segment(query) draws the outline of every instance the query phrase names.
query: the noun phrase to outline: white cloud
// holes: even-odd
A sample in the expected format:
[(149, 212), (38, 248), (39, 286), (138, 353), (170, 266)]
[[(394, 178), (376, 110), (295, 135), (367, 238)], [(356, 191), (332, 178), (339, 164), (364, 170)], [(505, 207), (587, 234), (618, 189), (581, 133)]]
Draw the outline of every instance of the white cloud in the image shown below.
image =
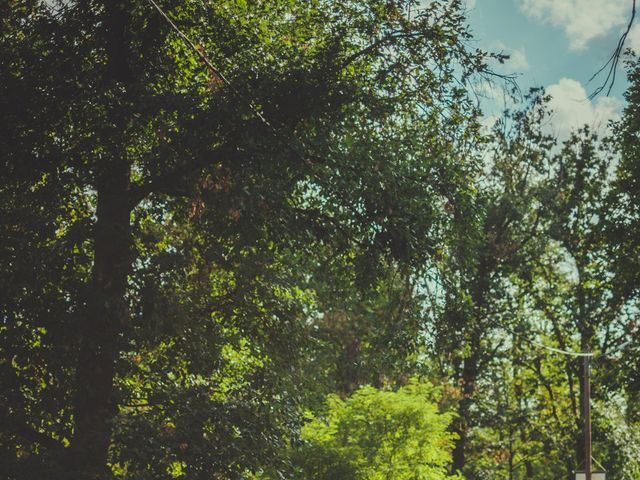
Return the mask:
[(636, 23), (629, 32), (625, 44), (625, 48), (629, 47), (635, 51), (636, 53), (640, 54), (640, 26)]
[(564, 29), (565, 33), (569, 40), (571, 50), (577, 51), (584, 50), (590, 41), (608, 34), (612, 31), (618, 30), (628, 22), (631, 11), (631, 0), (520, 0), (521, 9), (525, 14), (542, 21)]
[(515, 49), (510, 52), (510, 58), (507, 63), (516, 71), (521, 71), (528, 70), (530, 67), (524, 48), (519, 49)]
[(548, 86), (545, 91), (551, 96), (550, 107), (553, 111), (552, 122), (549, 126), (550, 130), (562, 140), (566, 139), (571, 131), (586, 124), (595, 129), (602, 129), (606, 127), (609, 120), (619, 118), (623, 103), (620, 99), (613, 97), (599, 97), (594, 101), (589, 100), (586, 90), (578, 81), (563, 77), (558, 83)]

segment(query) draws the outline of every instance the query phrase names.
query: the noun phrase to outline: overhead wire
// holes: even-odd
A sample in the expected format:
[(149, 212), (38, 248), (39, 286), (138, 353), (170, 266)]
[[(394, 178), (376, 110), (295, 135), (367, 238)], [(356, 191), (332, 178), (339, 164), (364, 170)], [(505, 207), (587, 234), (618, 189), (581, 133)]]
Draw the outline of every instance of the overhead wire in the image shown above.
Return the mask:
[(165, 21), (171, 28), (190, 48), (200, 59), (206, 67), (228, 87), (232, 94), (243, 102), (269, 131), (276, 141), (295, 156), (302, 162), (308, 165), (313, 165), (307, 154), (303, 153), (287, 139), (283, 137), (281, 133), (266, 117), (254, 100), (248, 97), (235, 87), (232, 81), (224, 74), (220, 68), (216, 67), (203, 50), (196, 45), (187, 34), (183, 32), (155, 0), (146, 0), (152, 7)]
[(216, 67), (202, 50), (196, 46), (194, 42), (184, 33), (158, 4), (155, 0), (146, 0), (161, 16), (171, 27), (174, 32), (194, 51), (205, 65), (219, 78), (223, 81), (232, 92), (236, 96), (242, 100), (260, 120), (266, 126), (276, 134), (274, 127), (266, 118), (259, 108), (252, 99), (248, 98), (242, 94), (224, 74), (220, 69)]
[(608, 85), (607, 96), (610, 95), (616, 80), (617, 69), (621, 55), (622, 55), (625, 42), (632, 29), (636, 14), (636, 0), (633, 0), (632, 5), (632, 10), (629, 22), (625, 30), (621, 36), (615, 49), (607, 61), (589, 80), (590, 83), (593, 80), (608, 67), (609, 69), (603, 84), (598, 87), (589, 95), (588, 99), (592, 100), (598, 96)]
[(629, 345), (634, 342), (634, 339), (630, 339), (617, 347), (618, 348), (606, 355), (601, 353), (587, 352), (579, 352), (562, 349), (546, 345), (526, 337), (503, 325), (499, 327), (513, 335), (517, 336), (523, 341), (536, 347), (545, 349), (554, 353), (577, 357), (587, 357), (605, 359), (613, 359), (612, 354), (619, 353)]
[[(238, 90), (224, 73), (219, 68), (215, 66), (202, 49), (197, 46), (174, 22), (155, 0), (146, 0), (165, 21), (171, 28), (195, 53), (209, 70), (215, 75), (228, 87), (232, 94), (242, 101), (268, 129), (274, 138), (278, 142), (302, 162), (310, 166), (314, 166), (308, 154), (302, 152), (288, 140), (283, 137), (278, 129), (268, 120), (254, 101)], [(317, 174), (312, 171), (310, 175), (315, 178), (318, 178)], [(354, 208), (349, 206), (348, 208)]]
[(569, 356), (580, 357), (596, 357), (597, 355), (592, 352), (579, 352), (561, 349), (559, 348), (548, 346), (534, 340), (527, 338), (505, 326), (501, 326), (502, 329), (518, 337), (528, 343), (536, 347), (545, 349), (552, 352)]
[(552, 352), (569, 356), (582, 357), (595, 357), (596, 354), (589, 352), (582, 352), (570, 351), (548, 346), (541, 343), (536, 342), (532, 340), (524, 339), (535, 346), (540, 347), (538, 348), (543, 348)]

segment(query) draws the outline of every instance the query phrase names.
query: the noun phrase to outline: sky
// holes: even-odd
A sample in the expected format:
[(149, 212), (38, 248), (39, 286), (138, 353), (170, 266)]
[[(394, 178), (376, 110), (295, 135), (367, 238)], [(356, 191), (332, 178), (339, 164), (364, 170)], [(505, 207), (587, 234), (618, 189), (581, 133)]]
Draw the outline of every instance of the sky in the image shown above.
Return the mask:
[[(544, 87), (553, 98), (551, 104), (554, 114), (551, 129), (561, 138), (566, 137), (572, 129), (585, 123), (597, 129), (605, 128), (608, 120), (618, 118), (624, 105), (623, 93), (627, 85), (623, 67), (619, 68), (616, 82), (609, 97), (606, 90), (591, 102), (588, 97), (604, 80), (604, 75), (588, 83), (591, 76), (606, 63), (631, 17), (632, 0), (467, 0), (468, 20), (478, 48), (496, 52), (502, 52), (511, 56), (504, 66), (495, 67), (501, 73), (517, 73), (519, 86), (524, 93), (534, 86)], [(640, 25), (634, 25), (624, 46), (640, 52)], [(492, 120), (498, 104), (505, 105), (500, 94), (486, 107), (488, 124)]]

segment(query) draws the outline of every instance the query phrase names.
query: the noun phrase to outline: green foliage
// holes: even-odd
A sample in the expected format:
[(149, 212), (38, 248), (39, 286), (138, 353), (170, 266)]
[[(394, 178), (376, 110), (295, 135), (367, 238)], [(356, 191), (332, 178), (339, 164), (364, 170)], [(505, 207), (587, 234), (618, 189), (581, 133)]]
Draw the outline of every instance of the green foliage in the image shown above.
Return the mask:
[[(632, 60), (626, 110), (612, 137), (603, 140), (585, 127), (561, 144), (544, 132), (549, 116), (544, 95), (535, 91), (522, 111), (507, 112), (490, 136), (484, 136), (467, 86), (486, 71), (487, 54), (471, 48), (462, 1), (369, 0), (163, 1), (158, 3), (228, 80), (210, 70), (147, 1), (42, 1), (0, 2), (0, 270), (0, 475), (7, 478), (150, 479), (272, 478), (441, 479), (453, 469), (473, 479), (556, 479), (575, 468), (580, 421), (579, 363), (544, 348), (591, 349), (599, 355), (593, 366), (595, 452), (613, 475), (636, 477), (640, 386), (637, 334), (640, 171), (638, 165), (640, 68)], [(445, 396), (428, 384), (407, 381), (418, 372), (445, 385)], [(317, 415), (304, 424), (306, 410)]]
[[(378, 366), (393, 383), (412, 352), (419, 321), (409, 287), (435, 248), (446, 240), (451, 217), (444, 204), (464, 205), (477, 164), (469, 150), (479, 137), (478, 114), (464, 84), (485, 69), (486, 54), (469, 48), (462, 2), (316, 1), (163, 1), (159, 4), (231, 82), (203, 67), (198, 57), (146, 1), (2, 2), (0, 40), (1, 209), (3, 242), (0, 263), (3, 273), (0, 315), (2, 444), (2, 474), (11, 478), (31, 478), (61, 472), (81, 478), (241, 477), (268, 467), (285, 475), (287, 467), (277, 453), (298, 434), (303, 405), (316, 403), (340, 381), (328, 379), (325, 387), (307, 393), (308, 352), (322, 351), (335, 360), (331, 345), (317, 349), (310, 334), (323, 314), (345, 313), (352, 338), (363, 334), (362, 372), (348, 389), (370, 380)], [(339, 284), (347, 294), (341, 301), (331, 298), (330, 287)], [(399, 282), (388, 272), (401, 272)]]
[[(614, 169), (616, 157), (615, 138), (600, 139), (587, 127), (579, 130), (561, 144), (544, 132), (549, 113), (544, 95), (534, 92), (530, 105), (519, 112), (508, 112), (497, 124), (492, 141), (488, 143), (487, 177), (481, 179), (474, 203), (478, 211), (473, 223), (465, 219), (460, 223), (469, 234), (443, 268), (443, 298), (433, 300), (441, 309), (433, 318), (434, 344), (440, 357), (431, 367), (461, 389), (454, 429), (459, 435), (454, 452), (454, 466), (471, 478), (553, 478), (569, 475), (582, 460), (582, 365), (575, 357), (562, 355), (546, 348), (580, 351), (588, 348), (597, 355), (593, 363), (593, 397), (598, 401), (625, 390), (635, 374), (619, 367), (636, 358), (627, 333), (634, 331), (637, 300), (628, 276), (616, 266), (625, 237), (615, 238), (606, 229), (622, 227), (631, 213), (615, 187), (619, 179)], [(622, 471), (613, 440), (603, 432), (620, 429), (604, 418), (595, 428), (594, 455), (611, 473)], [(629, 417), (623, 427), (633, 430), (633, 400), (623, 407)]]
[(363, 387), (344, 400), (334, 395), (328, 397), (325, 414), (312, 419), (302, 428), (303, 444), (294, 456), (301, 465), (304, 478), (323, 479), (400, 480), (404, 479), (436, 480), (450, 478), (447, 466), (451, 459), (450, 453), (454, 436), (447, 430), (452, 418), (451, 413), (440, 413), (436, 401), (439, 391), (429, 384), (415, 381), (395, 391), (376, 390), (372, 387)]

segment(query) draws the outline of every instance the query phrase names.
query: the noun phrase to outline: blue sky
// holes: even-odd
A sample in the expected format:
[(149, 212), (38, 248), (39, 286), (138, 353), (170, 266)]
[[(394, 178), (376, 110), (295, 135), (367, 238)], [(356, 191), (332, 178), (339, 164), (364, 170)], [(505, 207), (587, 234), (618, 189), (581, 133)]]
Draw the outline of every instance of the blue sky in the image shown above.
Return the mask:
[[(620, 68), (616, 83), (609, 97), (604, 92), (591, 102), (585, 97), (604, 81), (604, 76), (588, 83), (591, 76), (606, 62), (630, 18), (632, 0), (468, 0), (468, 20), (478, 47), (493, 51), (502, 51), (512, 57), (502, 71), (520, 73), (518, 82), (524, 92), (531, 86), (544, 86), (553, 97), (552, 106), (556, 112), (554, 119), (554, 131), (562, 138), (569, 130), (583, 123), (587, 123), (597, 128), (604, 126), (608, 120), (617, 117), (623, 105), (623, 93), (626, 86), (624, 71)], [(625, 44), (640, 52), (640, 28), (634, 26)]]

